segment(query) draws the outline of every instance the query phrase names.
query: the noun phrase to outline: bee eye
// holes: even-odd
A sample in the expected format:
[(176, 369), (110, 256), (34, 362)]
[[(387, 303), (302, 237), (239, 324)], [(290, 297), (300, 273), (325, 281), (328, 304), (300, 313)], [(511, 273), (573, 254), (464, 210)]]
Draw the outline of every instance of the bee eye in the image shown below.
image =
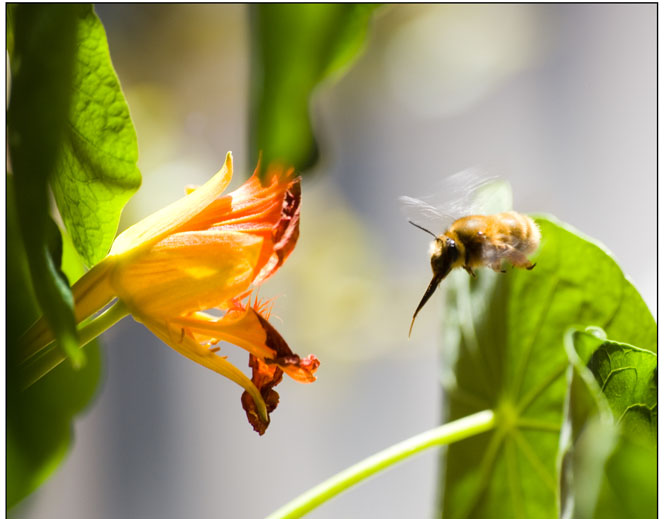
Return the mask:
[(458, 248), (456, 242), (450, 238), (446, 238), (446, 254), (450, 262), (454, 262), (458, 258), (459, 254)]
[(440, 248), (431, 257), (431, 264), (434, 274), (443, 277), (447, 275), (451, 269), (453, 264), (456, 262), (459, 256), (459, 250), (455, 241), (449, 238), (439, 239), (436, 241)]

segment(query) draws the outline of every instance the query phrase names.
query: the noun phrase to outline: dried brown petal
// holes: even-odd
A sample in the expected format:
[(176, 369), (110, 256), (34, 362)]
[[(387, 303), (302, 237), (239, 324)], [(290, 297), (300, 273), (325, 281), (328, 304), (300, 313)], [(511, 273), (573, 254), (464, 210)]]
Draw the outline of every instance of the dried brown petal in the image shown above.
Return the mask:
[(273, 388), (280, 383), (283, 377), (283, 371), (275, 365), (269, 366), (255, 356), (250, 354), (249, 361), (249, 365), (252, 369), (252, 381), (260, 392), (262, 397), (265, 402), (268, 415), (268, 422), (263, 421), (257, 411), (253, 398), (246, 391), (242, 394), (241, 401), (247, 415), (248, 420), (256, 432), (260, 435), (264, 434), (269, 424), (269, 414), (276, 409), (279, 402), (279, 395)]

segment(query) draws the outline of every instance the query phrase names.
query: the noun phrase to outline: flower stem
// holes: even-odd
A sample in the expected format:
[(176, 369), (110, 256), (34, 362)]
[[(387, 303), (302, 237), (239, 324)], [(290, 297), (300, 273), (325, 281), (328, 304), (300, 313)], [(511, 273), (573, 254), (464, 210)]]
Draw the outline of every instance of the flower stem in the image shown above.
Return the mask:
[(130, 313), (126, 306), (122, 301), (118, 300), (108, 309), (90, 322), (79, 328), (80, 348), (86, 345)]
[(302, 494), (270, 515), (265, 519), (295, 519), (300, 517), (345, 490), (376, 473), (427, 448), (449, 444), (488, 431), (495, 426), (495, 413), (491, 410), (485, 410), (435, 428), (417, 435), (387, 448), (346, 469)]
[[(22, 368), (23, 374), (23, 389), (29, 387), (61, 363), (66, 357), (61, 348), (56, 347), (56, 343), (52, 343), (48, 347), (33, 358), (27, 361)], [(82, 348), (130, 313), (123, 302), (119, 300), (93, 320), (83, 325), (78, 329), (79, 339), (79, 347)]]

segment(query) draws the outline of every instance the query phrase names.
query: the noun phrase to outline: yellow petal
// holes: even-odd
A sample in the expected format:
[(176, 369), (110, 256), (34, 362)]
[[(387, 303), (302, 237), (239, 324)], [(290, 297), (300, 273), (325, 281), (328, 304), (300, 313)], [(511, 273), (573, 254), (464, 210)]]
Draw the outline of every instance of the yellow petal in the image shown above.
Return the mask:
[(260, 417), (265, 423), (269, 423), (268, 414), (265, 403), (258, 389), (246, 375), (223, 357), (217, 355), (204, 346), (196, 342), (176, 327), (168, 325), (164, 322), (143, 317), (134, 314), (134, 318), (142, 323), (164, 342), (179, 353), (199, 364), (220, 374), (244, 388), (251, 396), (257, 407)]
[(202, 211), (226, 189), (232, 177), (232, 153), (228, 152), (223, 166), (210, 180), (187, 196), (152, 214), (126, 230), (115, 239), (110, 254), (115, 255), (125, 254), (139, 247), (148, 247), (174, 231)]
[(245, 233), (215, 229), (216, 230), (177, 233), (162, 240), (138, 256), (133, 256), (124, 261), (118, 258), (117, 266), (112, 276), (112, 285), (119, 298), (135, 313), (143, 315), (172, 317), (183, 314), (219, 306), (224, 302), (247, 290), (252, 281), (263, 242), (261, 237)]

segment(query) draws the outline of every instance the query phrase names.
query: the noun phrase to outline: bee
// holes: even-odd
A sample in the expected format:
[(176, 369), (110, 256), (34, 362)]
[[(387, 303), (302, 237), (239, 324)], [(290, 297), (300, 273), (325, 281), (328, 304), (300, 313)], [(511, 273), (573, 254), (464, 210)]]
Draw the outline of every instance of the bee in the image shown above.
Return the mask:
[[(408, 222), (434, 237), (430, 247), (431, 265), (433, 277), (413, 315), (409, 332), (410, 337), (414, 322), (419, 312), (431, 297), (442, 281), (454, 269), (460, 267), (475, 278), (475, 268), (488, 267), (495, 271), (504, 273), (503, 264), (510, 263), (515, 267), (530, 270), (536, 266), (527, 257), (538, 249), (541, 235), (538, 226), (529, 216), (513, 211), (503, 211), (492, 214), (472, 214), (481, 211), (481, 205), (490, 206), (489, 198), (497, 195), (485, 192), (488, 186), (496, 187), (499, 183), (494, 179), (481, 180), (475, 172), (463, 172), (451, 177), (451, 182), (459, 184), (459, 179), (465, 179), (465, 202), (457, 202), (456, 211), (463, 211), (464, 204), (468, 205), (471, 214), (455, 218), (443, 233), (438, 235), (411, 220)], [(403, 203), (430, 215), (451, 218), (451, 213), (444, 214), (427, 202), (409, 197), (401, 197)], [(477, 195), (484, 189), (483, 197)], [(474, 199), (473, 203), (468, 204), (469, 199)]]

